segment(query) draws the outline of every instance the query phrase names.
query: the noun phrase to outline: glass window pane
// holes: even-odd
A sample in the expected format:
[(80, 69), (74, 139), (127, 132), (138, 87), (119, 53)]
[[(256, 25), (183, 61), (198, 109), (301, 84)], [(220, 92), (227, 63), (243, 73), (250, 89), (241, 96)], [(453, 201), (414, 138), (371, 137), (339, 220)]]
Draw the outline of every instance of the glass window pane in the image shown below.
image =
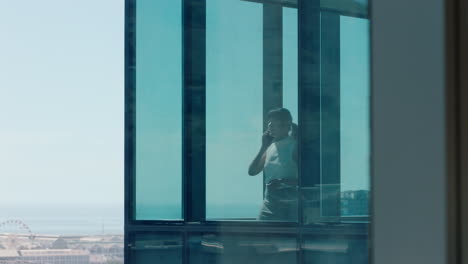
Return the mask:
[[(298, 111), (297, 19), (297, 10), (274, 4), (234, 0), (207, 0), (207, 52), (206, 57), (207, 135), (206, 139), (207, 157), (207, 219), (216, 219), (297, 221), (297, 165), (293, 154), (297, 152), (292, 122), (297, 123)], [(290, 113), (286, 110), (269, 118), (269, 111), (284, 106), (290, 109)]]
[(235, 0), (207, 0), (206, 59), (206, 125), (206, 148), (207, 218), (237, 218), (256, 219), (262, 200), (262, 177), (248, 177), (248, 165), (258, 149), (263, 129), (262, 86), (262, 10), (261, 4)]
[(130, 253), (128, 257), (129, 263), (142, 264), (165, 263), (169, 263), (173, 264), (182, 263), (182, 258), (183, 250), (182, 252), (183, 241), (181, 235), (174, 233), (163, 233), (159, 234), (145, 233), (137, 233), (132, 236), (131, 240)]
[(136, 41), (136, 173), (136, 197), (135, 214), (137, 220), (181, 219), (181, 190), (182, 186), (181, 175), (181, 123), (181, 108), (181, 0), (137, 0)]
[(283, 8), (283, 104), (285, 108), (289, 109), (294, 120), (298, 121), (298, 37), (297, 8)]
[(218, 264), (239, 263), (274, 264), (297, 263), (297, 255), (298, 249), (296, 237), (291, 236), (267, 235), (234, 235), (212, 234), (209, 233), (205, 234), (191, 236), (189, 240), (189, 253), (190, 257), (189, 262), (192, 264)]
[(340, 111), (341, 119), (341, 181), (342, 199), (341, 214), (347, 216), (368, 215), (368, 207), (370, 176), (370, 114), (369, 110), (370, 95), (369, 36), (369, 21), (364, 19), (341, 16), (340, 22), (341, 30), (341, 42), (340, 46), (341, 52), (341, 89), (341, 106)]
[[(369, 23), (367, 19), (344, 16), (329, 12), (321, 12), (320, 69), (320, 162), (320, 179), (314, 184), (303, 186), (302, 191), (304, 199), (303, 215), (305, 223), (347, 221), (367, 221), (368, 211), (370, 171), (370, 126), (369, 113), (370, 89), (369, 82), (370, 78), (369, 59)], [(301, 175), (304, 182), (311, 175)]]

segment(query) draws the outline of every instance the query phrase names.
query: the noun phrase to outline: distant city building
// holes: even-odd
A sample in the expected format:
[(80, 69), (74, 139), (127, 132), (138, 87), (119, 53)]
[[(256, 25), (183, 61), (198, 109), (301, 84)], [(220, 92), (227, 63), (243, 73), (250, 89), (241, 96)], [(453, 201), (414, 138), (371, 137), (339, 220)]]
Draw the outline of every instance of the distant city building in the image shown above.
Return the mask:
[(0, 263), (14, 263), (14, 262), (19, 260), (19, 254), (17, 250), (2, 249), (1, 251), (0, 249)]
[[(90, 264), (106, 264), (107, 262), (107, 258), (103, 255), (90, 255)], [(122, 262), (123, 264), (123, 259)]]
[(357, 190), (355, 191), (345, 191), (341, 192), (341, 216), (358, 216), (369, 215), (369, 190)]
[(42, 264), (90, 264), (90, 259), (89, 252), (83, 250), (61, 249), (45, 249), (41, 250), (20, 250), (19, 252), (22, 261), (29, 261), (33, 263)]
[[(78, 236), (62, 236), (42, 234), (35, 236), (32, 241), (28, 235), (18, 234), (14, 234), (15, 241), (14, 248), (0, 247), (0, 264), (111, 264), (116, 264), (123, 263), (124, 254), (123, 239), (123, 235)], [(12, 235), (7, 233), (0, 233), (0, 245), (4, 244), (9, 246)]]
[(60, 236), (57, 240), (52, 243), (52, 249), (68, 249), (68, 243), (61, 237)]

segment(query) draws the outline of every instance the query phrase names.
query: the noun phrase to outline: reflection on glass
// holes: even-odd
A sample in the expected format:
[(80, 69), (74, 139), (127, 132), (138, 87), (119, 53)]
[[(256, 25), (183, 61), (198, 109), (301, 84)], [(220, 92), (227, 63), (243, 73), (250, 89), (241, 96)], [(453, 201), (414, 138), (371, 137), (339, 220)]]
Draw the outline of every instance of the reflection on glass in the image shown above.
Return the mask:
[(343, 16), (332, 13), (321, 12), (321, 53), (320, 120), (321, 130), (320, 153), (320, 183), (313, 186), (302, 187), (301, 192), (303, 200), (303, 223), (347, 221), (342, 217), (368, 216), (370, 166), (369, 93), (369, 49), (368, 20)]
[(138, 220), (181, 219), (181, 213), (181, 119), (181, 0), (137, 0), (137, 12), (136, 30), (137, 34), (136, 75), (136, 196), (135, 214)]
[(175, 264), (182, 263), (182, 248), (183, 242), (181, 236), (178, 234), (167, 234), (169, 233), (160, 234), (136, 233), (130, 247), (129, 263), (143, 264), (162, 263), (168, 263)]
[(298, 217), (298, 189), (297, 144), (296, 126), (293, 122), (291, 114), (286, 108), (278, 108), (270, 111), (267, 116), (267, 120), (268, 124), (267, 129), (262, 138), (262, 143), (259, 151), (253, 160), (249, 167), (249, 175), (254, 176), (262, 172), (264, 173), (265, 191), (263, 203), (258, 219), (263, 220), (292, 221), (297, 221)]
[(248, 264), (252, 263), (259, 264), (274, 264), (297, 263), (297, 254), (298, 248), (296, 238), (289, 236), (257, 235), (250, 235), (252, 236), (209, 234), (196, 235), (189, 238), (189, 247), (190, 257), (189, 262), (193, 264), (217, 264), (240, 263)]
[[(339, 221), (342, 216), (367, 215), (366, 210), (369, 173), (369, 105), (368, 20), (344, 16), (330, 10), (344, 9), (350, 14), (354, 14), (367, 5), (365, 1), (348, 0), (343, 2), (322, 1), (320, 14), (311, 4), (305, 12), (320, 19), (316, 26), (307, 24), (308, 31), (300, 33), (297, 28), (298, 12), (293, 2), (272, 4), (260, 1), (218, 0), (207, 0), (207, 84), (206, 88), (207, 104), (207, 219), (298, 221), (298, 163), (288, 151), (299, 157), (302, 142), (289, 135), (300, 115), (307, 123), (307, 132), (301, 138), (309, 156), (302, 161), (311, 164), (301, 176), (301, 196), (303, 200), (303, 219), (305, 223), (320, 221)], [(284, 123), (288, 136), (269, 139), (269, 124)], [(269, 111), (282, 108), (289, 110), (289, 120), (269, 120)], [(318, 41), (313, 38), (304, 38), (303, 48), (299, 51), (299, 34), (318, 35)], [(302, 83), (299, 87), (299, 67), (305, 67), (311, 70), (302, 76)], [(264, 177), (246, 177), (245, 164), (250, 164), (248, 174), (252, 176), (259, 175)], [(309, 95), (298, 99), (300, 93)], [(358, 196), (361, 201), (350, 201)], [(274, 161), (277, 156), (284, 159)], [(235, 14), (243, 14), (241, 19)], [(359, 208), (351, 208), (359, 203)], [(323, 7), (327, 3), (329, 9)]]
[(326, 264), (331, 263), (338, 264), (342, 263), (363, 264), (369, 263), (368, 241), (366, 236), (361, 236), (361, 238), (355, 238), (351, 239), (340, 236), (307, 236), (301, 246), (303, 252), (304, 258), (303, 264)]
[(370, 110), (370, 87), (369, 83), (370, 77), (369, 52), (369, 20), (342, 16), (340, 18), (341, 34), (341, 42), (340, 46), (341, 54), (341, 85), (341, 98), (340, 102), (341, 106), (340, 112), (341, 118), (341, 145), (340, 149), (341, 183), (341, 214), (344, 216), (361, 216), (369, 214), (368, 206), (370, 185)]
[[(206, 49), (200, 40), (205, 34), (190, 34), (198, 45), (185, 45), (186, 51), (202, 55), (206, 51), (206, 57), (192, 56), (190, 63), (203, 68), (206, 58), (206, 76), (202, 70), (195, 98), (185, 97), (186, 108), (201, 121), (206, 118), (206, 129), (195, 123), (194, 138), (207, 140), (195, 140), (194, 144), (201, 150), (184, 156), (186, 169), (205, 157), (201, 156), (206, 147), (206, 165), (206, 175), (191, 174), (207, 180), (195, 181), (185, 194), (187, 221), (166, 223), (173, 229), (184, 233), (184, 240), (178, 235), (138, 235), (131, 247), (133, 262), (180, 263), (183, 255), (183, 263), (368, 263), (365, 217), (368, 213), (369, 167), (369, 106), (368, 23), (366, 19), (346, 17), (342, 14), (319, 8), (319, 1), (302, 1), (301, 10), (294, 8), (293, 0), (267, 0), (206, 0)], [(139, 0), (138, 26), (137, 125), (137, 154), (136, 203), (137, 220), (180, 219), (181, 177), (181, 139), (180, 48), (180, 1), (161, 1)], [(197, 33), (203, 32), (204, 1), (187, 1), (198, 7), (188, 13), (186, 23), (197, 23)], [(260, 221), (255, 223), (219, 223), (205, 222), (204, 216), (210, 221), (241, 220)], [(349, 11), (347, 4), (355, 0), (344, 0), (342, 5), (334, 4)], [(206, 186), (206, 208), (198, 203), (203, 201)], [(204, 109), (206, 87), (206, 115)], [(194, 103), (202, 107), (190, 108)]]
[[(249, 175), (260, 175), (260, 177), (247, 177), (247, 167), (256, 155), (264, 133), (270, 121), (267, 117), (268, 111), (288, 105), (296, 121), (297, 117), (297, 11), (289, 8), (285, 9), (280, 5), (275, 5), (236, 0), (207, 0), (207, 44), (206, 55), (207, 71), (206, 80), (207, 114), (206, 118), (207, 126), (206, 146), (207, 150), (207, 219), (266, 220), (297, 221), (297, 164), (292, 165), (292, 154), (288, 154), (283, 167), (272, 169), (272, 161), (265, 163), (267, 145), (258, 156), (264, 163)], [(288, 136), (283, 141), (272, 144), (270, 156), (275, 154), (273, 150), (281, 150), (280, 155), (285, 156), (287, 151), (291, 152), (296, 140)], [(291, 167), (294, 172), (284, 174), (284, 170)], [(268, 165), (265, 169), (265, 178), (261, 177), (264, 165)], [(287, 129), (289, 134), (293, 124), (288, 124)], [(274, 170), (283, 171), (274, 174)], [(241, 19), (237, 14), (243, 14)], [(274, 148), (277, 144), (282, 147)], [(278, 196), (279, 191), (284, 194)]]
[(282, 37), (283, 45), (283, 106), (289, 110), (294, 120), (297, 122), (298, 118), (298, 25), (297, 21), (298, 17), (298, 13), (296, 8), (283, 8), (283, 39)]

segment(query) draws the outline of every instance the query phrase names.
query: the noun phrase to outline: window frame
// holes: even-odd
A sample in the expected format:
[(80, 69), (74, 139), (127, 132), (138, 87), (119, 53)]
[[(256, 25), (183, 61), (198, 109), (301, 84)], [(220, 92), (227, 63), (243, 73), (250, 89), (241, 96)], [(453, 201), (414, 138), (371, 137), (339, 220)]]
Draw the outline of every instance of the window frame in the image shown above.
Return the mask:
[[(205, 0), (182, 0), (182, 79), (183, 131), (182, 162), (182, 219), (166, 220), (135, 220), (135, 192), (136, 166), (135, 157), (136, 85), (135, 81), (136, 71), (136, 0), (125, 0), (125, 151), (125, 255), (130, 257), (133, 234), (140, 232), (178, 232), (182, 234), (185, 242), (189, 234), (196, 232), (236, 232), (254, 234), (276, 233), (281, 234), (296, 234), (301, 241), (303, 236), (323, 234), (327, 232), (351, 236), (368, 237), (369, 217), (322, 217), (323, 223), (341, 221), (340, 225), (331, 224), (324, 226), (307, 225), (303, 224), (302, 210), (299, 210), (299, 222), (270, 222), (235, 220), (214, 220), (206, 219), (206, 166), (205, 128), (206, 110), (205, 78), (206, 72), (206, 4)], [(306, 135), (323, 128), (311, 125), (316, 122), (301, 114), (303, 109), (321, 112), (320, 106), (303, 99), (309, 97), (319, 98), (320, 90), (320, 80), (310, 78), (309, 72), (311, 68), (319, 72), (321, 65), (315, 56), (305, 55), (310, 48), (320, 50), (320, 37), (312, 44), (300, 36), (307, 34), (321, 34), (320, 22), (322, 10), (339, 18), (339, 13), (320, 9), (318, 1), (301, 0), (298, 15), (299, 45), (298, 68), (299, 102), (299, 119), (300, 127), (299, 136), (300, 140)], [(321, 165), (320, 159), (314, 158), (318, 141), (313, 141), (308, 149), (300, 148), (299, 171), (317, 170)], [(314, 16), (306, 15), (309, 10), (316, 12)], [(320, 185), (320, 173), (314, 180)], [(311, 166), (310, 160), (314, 160), (315, 167)], [(299, 178), (299, 187), (304, 185)], [(302, 208), (301, 199), (298, 207)], [(126, 264), (130, 259), (126, 257)], [(308, 84), (309, 88), (303, 88)]]
[[(206, 96), (205, 92), (206, 58), (205, 54), (206, 40), (206, 1), (198, 1), (182, 0), (182, 54), (183, 76), (182, 95), (183, 118), (182, 175), (182, 219), (154, 220), (135, 220), (135, 183), (136, 177), (135, 166), (136, 92), (136, 58), (136, 0), (126, 0), (126, 51), (125, 84), (126, 88), (125, 153), (125, 169), (126, 217), (129, 223), (158, 224), (201, 222), (212, 222), (220, 220), (205, 219), (206, 211), (206, 149), (205, 145), (195, 143), (206, 141), (205, 125), (206, 121)], [(330, 75), (339, 76), (340, 59), (339, 55), (339, 20), (341, 15), (350, 15), (320, 9), (317, 17), (312, 16), (298, 15), (298, 31), (303, 33), (298, 35), (321, 33), (320, 40), (315, 41), (314, 48), (320, 50), (321, 45), (327, 47), (320, 51), (321, 56), (329, 56), (334, 57), (333, 63), (325, 64), (321, 61), (314, 62), (314, 56), (301, 55), (306, 54), (308, 48), (301, 50), (301, 40), (299, 39), (298, 73), (299, 89), (298, 97), (299, 119), (300, 126), (299, 137), (301, 142), (311, 141), (303, 138), (306, 134), (323, 134), (321, 121), (309, 120), (307, 116), (300, 114), (305, 111), (323, 112), (328, 111), (338, 118), (332, 126), (339, 125), (339, 105), (331, 108), (321, 109), (319, 101), (313, 103), (300, 98), (320, 98), (320, 91), (322, 83), (336, 90), (336, 96), (339, 97), (340, 83), (338, 78), (327, 79), (325, 74), (319, 80), (308, 77), (311, 67), (315, 67), (317, 72), (324, 71), (335, 73)], [(315, 150), (320, 148), (320, 139), (308, 147), (299, 146), (299, 172), (314, 170), (317, 178), (308, 183), (301, 182), (299, 178), (299, 186), (303, 187), (307, 185), (321, 185), (320, 170), (324, 163), (319, 157), (310, 158), (317, 155)], [(337, 211), (330, 216), (323, 215), (320, 220), (325, 222), (334, 221), (368, 221), (368, 216), (353, 217), (341, 216), (339, 211), (340, 197), (334, 203)], [(264, 116), (274, 106), (280, 107), (281, 103), (274, 103), (278, 98), (265, 97)], [(322, 32), (322, 25), (334, 23), (337, 31), (330, 33)], [(338, 184), (340, 180), (339, 172), (331, 178), (327, 177), (325, 184)], [(334, 135), (336, 144), (335, 148), (339, 156), (339, 135)], [(316, 28), (312, 29), (300, 25), (315, 25)], [(222, 222), (235, 222), (235, 219), (227, 219)], [(284, 222), (276, 222), (280, 225), (291, 224)], [(292, 6), (277, 4), (281, 8)], [(264, 87), (264, 93), (268, 91), (268, 87)], [(304, 82), (310, 85), (307, 89)], [(262, 1), (254, 1), (262, 5)], [(303, 8), (307, 5), (304, 0)], [(303, 68), (307, 72), (300, 72)], [(269, 61), (264, 61), (265, 66)], [(314, 87), (310, 86), (314, 82)], [(307, 66), (306, 70), (303, 65)]]

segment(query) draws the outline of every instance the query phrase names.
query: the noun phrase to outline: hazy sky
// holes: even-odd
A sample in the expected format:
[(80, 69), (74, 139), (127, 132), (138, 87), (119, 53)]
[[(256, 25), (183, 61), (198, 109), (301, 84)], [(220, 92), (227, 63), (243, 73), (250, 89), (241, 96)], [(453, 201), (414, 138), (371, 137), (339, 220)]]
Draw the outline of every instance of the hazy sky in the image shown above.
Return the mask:
[(124, 17), (123, 0), (0, 0), (0, 30), (2, 37), (0, 44), (0, 174), (3, 180), (0, 201), (1, 206), (28, 205), (79, 204), (84, 205), (123, 204), (123, 73), (123, 23)]

